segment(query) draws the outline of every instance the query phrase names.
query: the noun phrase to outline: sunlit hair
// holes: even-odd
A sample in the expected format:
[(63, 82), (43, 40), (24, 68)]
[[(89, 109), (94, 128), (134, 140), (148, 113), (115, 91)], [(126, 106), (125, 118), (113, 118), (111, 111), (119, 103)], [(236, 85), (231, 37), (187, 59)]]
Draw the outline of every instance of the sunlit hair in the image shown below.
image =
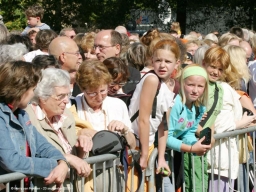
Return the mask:
[(70, 85), (70, 77), (67, 71), (65, 71), (61, 69), (52, 68), (48, 68), (42, 71), (42, 78), (40, 82), (38, 83), (36, 88), (34, 92), (34, 96), (32, 100), (31, 101), (36, 104), (39, 104), (39, 100), (42, 99), (42, 100), (46, 100), (52, 95), (55, 93), (55, 87), (69, 87)]
[(218, 46), (217, 47), (213, 47), (207, 50), (205, 54), (205, 56), (203, 62), (205, 66), (215, 66), (219, 64), (220, 64), (223, 70), (222, 77), (221, 75), (220, 80), (228, 83), (232, 87), (240, 87), (240, 84), (238, 72), (236, 70), (231, 64), (230, 57), (228, 53), (222, 48)]
[[(184, 87), (184, 82), (186, 78), (184, 80), (184, 74), (187, 70), (191, 70), (191, 67), (195, 67), (196, 66), (202, 68), (204, 71), (205, 69), (197, 64), (189, 64), (191, 65), (187, 65), (182, 71), (181, 75), (179, 79), (180, 85), (180, 95), (182, 99), (182, 102), (185, 106), (186, 100), (186, 99)], [(203, 94), (194, 102), (194, 105), (197, 106), (203, 105), (204, 106), (209, 106), (207, 105), (208, 95), (208, 86), (209, 82), (208, 79), (209, 78), (205, 79), (205, 86)], [(205, 73), (207, 73), (206, 70)], [(198, 75), (200, 75), (199, 73)]]
[(102, 85), (107, 85), (112, 82), (112, 77), (108, 71), (107, 67), (100, 61), (98, 60), (87, 60), (83, 62), (82, 63), (79, 68), (76, 75), (76, 82), (79, 86), (81, 90), (82, 91), (86, 91), (84, 90), (89, 89), (93, 88), (94, 89), (99, 87)]
[(203, 58), (204, 60), (205, 53), (210, 47), (207, 45), (206, 45), (199, 47), (195, 52), (195, 53), (193, 57), (193, 63), (200, 64), (198, 65), (202, 66)]
[(120, 46), (120, 51), (122, 48), (122, 37), (120, 33), (114, 30), (111, 30), (111, 34), (110, 32), (111, 36), (111, 40), (109, 41), (111, 41), (111, 45), (113, 46), (119, 44)]
[(6, 44), (0, 46), (0, 64), (2, 64), (9, 61), (21, 60), (24, 54), (26, 54), (28, 51), (25, 45), (21, 43), (16, 43), (12, 45)]
[(171, 51), (174, 55), (177, 60), (180, 58), (180, 50), (178, 45), (175, 41), (167, 39), (163, 39), (163, 40), (158, 41), (154, 47), (153, 48), (153, 52), (152, 50), (153, 56), (155, 52), (160, 49), (165, 50)]
[(215, 34), (211, 33), (207, 34), (204, 38), (204, 40), (208, 39), (213, 41), (214, 43), (218, 44), (218, 40), (219, 41), (217, 36)]
[(36, 43), (35, 47), (38, 49), (43, 50), (48, 50), (49, 45), (53, 39), (54, 39), (58, 36), (57, 35), (53, 30), (49, 29), (43, 29), (45, 30), (41, 30), (36, 34), (35, 41), (36, 39)]
[(20, 101), (22, 97), (28, 89), (32, 88), (36, 86), (41, 77), (41, 71), (39, 67), (29, 62), (25, 62), (20, 60), (16, 61), (8, 62), (2, 65), (0, 65), (0, 102), (5, 102), (6, 104), (10, 104), (15, 101)]
[(223, 46), (227, 45), (230, 41), (234, 40), (238, 40), (240, 42), (243, 40), (236, 35), (228, 32), (228, 33), (223, 34), (219, 39), (219, 46)]
[(255, 56), (256, 54), (256, 34), (254, 34), (251, 38), (252, 50)]
[(76, 34), (76, 35), (73, 39), (80, 48), (81, 46), (82, 40), (85, 35), (84, 33), (80, 33)]
[(28, 17), (40, 17), (41, 21), (43, 19), (44, 11), (44, 10), (40, 5), (36, 4), (34, 5), (33, 5), (27, 8), (26, 12), (25, 10), (25, 15)]
[(140, 40), (144, 45), (149, 46), (152, 41), (153, 40), (161, 35), (159, 35), (160, 31), (159, 33), (158, 29), (151, 29), (149, 30), (148, 30), (146, 34), (141, 37)]
[(115, 57), (111, 57), (106, 59), (103, 61), (104, 64), (107, 68), (113, 79), (114, 80), (119, 77), (121, 77), (121, 81), (124, 82), (126, 82), (129, 74), (128, 71), (128, 67), (122, 60), (122, 59)]
[(229, 54), (231, 63), (234, 67), (240, 76), (241, 79), (244, 79), (245, 83), (247, 84), (251, 77), (248, 66), (247, 67), (246, 60), (246, 53), (244, 49), (242, 47), (233, 45), (227, 45), (223, 47), (228, 53)]
[(180, 35), (181, 34), (180, 23), (178, 22), (172, 22), (171, 27), (171, 29), (177, 31), (178, 34)]
[(81, 41), (81, 47), (86, 54), (87, 52), (88, 54), (89, 50), (94, 53), (95, 52), (94, 49), (94, 43), (95, 33), (93, 32), (89, 32), (91, 33), (88, 33), (84, 36), (83, 37)]
[(146, 60), (146, 46), (141, 43), (136, 43), (138, 42), (131, 44), (128, 48), (125, 55), (126, 55), (125, 59), (127, 60), (127, 64), (140, 70), (144, 67)]
[(75, 29), (70, 27), (66, 27), (64, 28), (60, 31), (59, 36), (66, 36), (66, 32), (69, 31), (75, 31)]

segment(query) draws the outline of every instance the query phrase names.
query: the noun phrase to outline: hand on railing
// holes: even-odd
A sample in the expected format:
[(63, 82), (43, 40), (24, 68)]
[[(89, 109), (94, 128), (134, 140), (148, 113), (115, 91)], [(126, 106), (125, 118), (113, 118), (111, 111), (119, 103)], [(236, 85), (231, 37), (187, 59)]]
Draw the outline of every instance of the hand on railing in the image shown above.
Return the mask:
[(244, 113), (241, 120), (237, 121), (236, 124), (236, 129), (246, 128), (250, 126), (251, 123), (256, 119), (256, 115), (249, 115), (248, 117), (247, 112), (244, 112)]
[(147, 164), (148, 158), (146, 155), (145, 157), (141, 155), (139, 162), (139, 163), (141, 167), (142, 171), (146, 169), (147, 168)]
[(58, 166), (55, 167), (51, 172), (48, 177), (44, 179), (46, 185), (48, 185), (52, 183), (56, 183), (56, 188), (60, 188), (65, 179), (69, 168), (68, 167), (67, 163), (65, 161), (61, 160), (58, 161)]
[(157, 164), (156, 174), (159, 174), (160, 173), (162, 168), (164, 168), (167, 172), (168, 170), (168, 174), (164, 176), (169, 176), (171, 173), (171, 171), (165, 159), (158, 159)]
[(70, 154), (66, 154), (65, 157), (69, 163), (71, 167), (75, 169), (77, 173), (77, 175), (82, 176), (80, 177), (85, 177), (89, 176), (90, 172), (91, 174), (91, 169), (88, 163), (82, 159), (74, 155)]
[(84, 135), (79, 135), (77, 140), (77, 144), (76, 142), (75, 146), (81, 148), (84, 153), (89, 153), (87, 152), (91, 151), (93, 145), (92, 140), (92, 138), (88, 136)]
[(210, 145), (206, 145), (200, 144), (204, 141), (205, 137), (205, 136), (203, 137), (199, 140), (192, 146), (191, 145), (191, 149), (190, 152), (194, 153), (199, 156), (200, 156), (204, 155), (207, 151), (211, 149), (211, 143)]

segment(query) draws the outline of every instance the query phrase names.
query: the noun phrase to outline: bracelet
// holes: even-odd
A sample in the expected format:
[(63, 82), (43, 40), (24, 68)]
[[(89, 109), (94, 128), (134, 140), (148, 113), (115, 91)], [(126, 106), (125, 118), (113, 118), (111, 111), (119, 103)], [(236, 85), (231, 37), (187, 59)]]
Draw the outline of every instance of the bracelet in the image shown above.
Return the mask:
[(191, 145), (190, 152), (191, 154), (192, 150), (192, 146), (194, 145)]

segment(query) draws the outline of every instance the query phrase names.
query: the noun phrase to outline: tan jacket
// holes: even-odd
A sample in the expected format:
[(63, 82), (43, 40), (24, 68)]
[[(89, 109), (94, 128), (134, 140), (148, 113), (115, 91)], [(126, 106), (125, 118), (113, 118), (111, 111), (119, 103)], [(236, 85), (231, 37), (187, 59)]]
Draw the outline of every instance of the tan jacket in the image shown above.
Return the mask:
[[(38, 120), (30, 104), (28, 106), (25, 110), (29, 115), (32, 125), (34, 125), (38, 131), (40, 133), (54, 146), (60, 151), (64, 154), (65, 154), (65, 152), (62, 146), (62, 144), (58, 136), (57, 135), (49, 125), (46, 121), (45, 119), (41, 120)], [(75, 155), (77, 154), (75, 145), (77, 140), (75, 122), (73, 115), (69, 110), (70, 109), (65, 109), (64, 113), (67, 117), (64, 122), (62, 127), (61, 128), (63, 135), (65, 136), (72, 148), (72, 154)], [(81, 190), (79, 186), (81, 186), (80, 179), (77, 178), (75, 173), (76, 186), (75, 184), (74, 189), (76, 191), (81, 191)], [(67, 179), (64, 183), (62, 187), (64, 187), (64, 192), (68, 192), (70, 191), (69, 187), (70, 187), (69, 183), (69, 179)], [(44, 187), (43, 180), (39, 179), (37, 179), (37, 186), (41, 188)], [(48, 188), (53, 189), (56, 187), (53, 185), (49, 185)]]

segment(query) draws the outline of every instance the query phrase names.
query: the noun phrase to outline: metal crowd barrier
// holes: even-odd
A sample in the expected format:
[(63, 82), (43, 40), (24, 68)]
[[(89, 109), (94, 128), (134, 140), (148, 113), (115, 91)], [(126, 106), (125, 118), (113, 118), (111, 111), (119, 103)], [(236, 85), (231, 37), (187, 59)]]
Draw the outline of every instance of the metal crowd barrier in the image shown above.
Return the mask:
[[(93, 181), (93, 187), (95, 192), (99, 191), (106, 192), (110, 189), (108, 185), (111, 185), (111, 192), (125, 192), (125, 187), (124, 172), (118, 172), (115, 170), (120, 170), (118, 167), (120, 166), (119, 157), (118, 155), (110, 154), (106, 154), (104, 155), (96, 156), (85, 159), (92, 167)], [(252, 153), (253, 165), (253, 173), (255, 173), (255, 136), (256, 126), (217, 134), (214, 135), (215, 143), (220, 142), (224, 139), (227, 139), (230, 145), (230, 138), (235, 137), (237, 138), (237, 145), (239, 150), (238, 135), (245, 134), (245, 144), (247, 147), (247, 133), (251, 133), (253, 146), (254, 149)], [(158, 153), (156, 147), (149, 157), (148, 166), (143, 175), (143, 179), (142, 184), (146, 180), (148, 183), (149, 188), (148, 192), (155, 192), (155, 165)], [(4, 183), (6, 187), (6, 192), (10, 191), (9, 185), (11, 181), (20, 180), (20, 191), (23, 192), (24, 190), (24, 179), (26, 175), (19, 173), (8, 173), (10, 174), (0, 175), (0, 183)], [(168, 191), (169, 192), (175, 191), (174, 187), (175, 183), (174, 173), (173, 150), (167, 150), (170, 156), (169, 163), (172, 173), (170, 177), (170, 180), (172, 183), (173, 188)], [(241, 179), (238, 175), (237, 182), (237, 191), (242, 192), (249, 192), (249, 176), (248, 171), (245, 178), (245, 182), (244, 191), (239, 188), (244, 186), (241, 185)], [(193, 187), (193, 191), (196, 191), (196, 186), (198, 185), (195, 181), (195, 173), (194, 156), (192, 156)], [(202, 167), (202, 185), (205, 186), (204, 180), (204, 176), (203, 172), (204, 166), (204, 162), (203, 164), (204, 157), (202, 157), (201, 165)], [(106, 170), (112, 167), (113, 169), (112, 174), (107, 174)], [(81, 191), (84, 191), (84, 178), (82, 178)], [(144, 192), (144, 185), (141, 185), (138, 192)], [(96, 177), (101, 177), (101, 187), (97, 181)], [(131, 185), (132, 192), (136, 189), (132, 180)], [(247, 170), (249, 170), (249, 162), (244, 164)], [(213, 167), (211, 167), (211, 173), (208, 174), (213, 178)], [(232, 160), (230, 157), (230, 147), (229, 150), (229, 166)], [(256, 182), (254, 178), (254, 191), (256, 191)], [(212, 187), (210, 191), (217, 191), (219, 190)], [(133, 150), (133, 153), (138, 155), (138, 151)], [(229, 180), (230, 182), (230, 174), (231, 167), (229, 167)], [(183, 182), (182, 188), (185, 189), (185, 182)], [(132, 169), (132, 174), (134, 174), (134, 166)], [(111, 181), (106, 177), (112, 177)], [(210, 151), (208, 152), (211, 153), (211, 160), (212, 158), (212, 152)], [(219, 155), (221, 152), (221, 147), (219, 150)], [(246, 147), (246, 154), (248, 154), (248, 151)], [(218, 175), (218, 180), (220, 180), (220, 175)], [(207, 191), (203, 187), (203, 192)], [(2, 185), (0, 185), (0, 190), (2, 189)], [(71, 182), (71, 186), (75, 184)], [(41, 191), (36, 189), (33, 191)], [(73, 191), (72, 186), (71, 188), (71, 192)], [(101, 170), (100, 174), (97, 172)], [(99, 186), (102, 188), (98, 190)], [(231, 188), (230, 191), (234, 191)], [(162, 185), (162, 190), (164, 187)], [(220, 164), (220, 157), (219, 162)]]

